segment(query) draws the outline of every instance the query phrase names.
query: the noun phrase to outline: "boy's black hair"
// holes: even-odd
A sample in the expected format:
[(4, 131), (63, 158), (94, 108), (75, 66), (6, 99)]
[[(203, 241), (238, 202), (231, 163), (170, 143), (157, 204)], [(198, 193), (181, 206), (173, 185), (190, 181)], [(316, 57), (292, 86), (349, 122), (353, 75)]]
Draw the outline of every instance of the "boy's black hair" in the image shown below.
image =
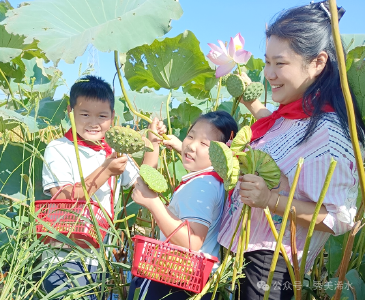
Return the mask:
[(114, 111), (114, 103), (115, 101), (113, 92), (110, 85), (104, 80), (100, 77), (95, 76), (91, 75), (86, 76), (81, 78), (77, 82), (72, 85), (70, 92), (70, 104), (71, 108), (74, 108), (78, 97), (83, 96), (91, 100), (96, 100), (104, 102), (109, 102), (111, 111)]
[(223, 134), (222, 137), (221, 142), (225, 143), (234, 138), (238, 130), (238, 127), (236, 122), (230, 114), (224, 111), (213, 111), (215, 112), (210, 112), (202, 115), (198, 117), (195, 121), (190, 127), (188, 131), (189, 132), (194, 126), (198, 121), (202, 121), (203, 120), (208, 122), (213, 125)]
[[(308, 63), (314, 60), (322, 50), (328, 54), (326, 65), (322, 72), (305, 92), (303, 96), (302, 106), (304, 111), (311, 115), (308, 127), (300, 143), (306, 141), (313, 133), (323, 113), (322, 109), (327, 102), (333, 107), (338, 117), (345, 136), (350, 139), (345, 103), (341, 88), (339, 70), (334, 43), (332, 36), (331, 22), (329, 14), (329, 4), (327, 0), (307, 5), (293, 8), (285, 11), (279, 15), (277, 19), (269, 26), (266, 32), (266, 37), (275, 36), (288, 42), (293, 51), (303, 57), (304, 61)], [(358, 140), (364, 144), (364, 138), (365, 126), (361, 118), (361, 114), (353, 94), (353, 101), (358, 131)], [(339, 13), (340, 19), (344, 12), (344, 9), (340, 8)]]

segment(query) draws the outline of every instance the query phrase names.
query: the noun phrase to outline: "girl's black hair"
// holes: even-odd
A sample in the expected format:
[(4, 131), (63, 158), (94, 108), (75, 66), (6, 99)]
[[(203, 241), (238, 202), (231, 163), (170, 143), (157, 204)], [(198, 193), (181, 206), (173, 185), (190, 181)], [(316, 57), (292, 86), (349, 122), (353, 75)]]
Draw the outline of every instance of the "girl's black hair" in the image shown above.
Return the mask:
[[(302, 56), (305, 62), (309, 63), (315, 59), (321, 51), (325, 51), (329, 55), (325, 68), (315, 81), (305, 92), (303, 98), (303, 109), (307, 114), (311, 116), (309, 124), (301, 143), (307, 140), (313, 133), (319, 120), (324, 112), (322, 109), (325, 104), (330, 104), (334, 109), (339, 119), (344, 134), (350, 139), (345, 102), (341, 88), (339, 71), (334, 43), (332, 36), (331, 24), (328, 1), (320, 2), (290, 9), (283, 12), (277, 18), (267, 29), (266, 34), (267, 38), (274, 36), (287, 41), (294, 52)], [(358, 133), (358, 140), (364, 145), (364, 134), (365, 128), (357, 102), (353, 94), (352, 95)], [(340, 7), (339, 17), (343, 16), (344, 10)]]
[(104, 80), (100, 77), (95, 76), (91, 75), (87, 75), (87, 76), (80, 78), (77, 82), (72, 85), (70, 92), (70, 104), (71, 108), (74, 108), (78, 97), (83, 96), (89, 99), (95, 99), (99, 101), (105, 102), (109, 102), (111, 111), (115, 110), (114, 109), (114, 94), (112, 90), (110, 85)]
[(224, 111), (213, 111), (215, 112), (210, 112), (202, 115), (198, 117), (195, 121), (190, 127), (188, 131), (188, 132), (193, 128), (196, 123), (203, 120), (208, 122), (216, 127), (222, 134), (222, 138), (220, 141), (225, 143), (234, 138), (238, 130), (238, 127), (236, 122), (232, 116), (228, 113)]

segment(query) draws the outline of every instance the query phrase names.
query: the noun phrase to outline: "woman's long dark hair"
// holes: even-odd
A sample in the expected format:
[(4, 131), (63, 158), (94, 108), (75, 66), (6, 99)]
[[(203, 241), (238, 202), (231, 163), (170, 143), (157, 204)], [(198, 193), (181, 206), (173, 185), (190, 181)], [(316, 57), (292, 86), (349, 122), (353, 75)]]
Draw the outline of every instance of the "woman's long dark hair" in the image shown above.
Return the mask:
[[(312, 85), (308, 87), (303, 97), (303, 109), (307, 114), (311, 116), (309, 124), (301, 143), (307, 140), (313, 133), (323, 113), (322, 108), (327, 103), (331, 105), (339, 118), (340, 124), (345, 135), (350, 139), (345, 102), (341, 89), (340, 78), (334, 43), (332, 36), (331, 24), (328, 0), (316, 3), (312, 3), (308, 5), (294, 8), (287, 10), (280, 14), (277, 18), (268, 28), (266, 32), (267, 38), (274, 36), (287, 41), (294, 52), (302, 56), (305, 62), (309, 63), (315, 59), (321, 51), (325, 51), (329, 55), (325, 68)], [(358, 132), (358, 140), (364, 145), (364, 135), (365, 127), (356, 101), (354, 95), (352, 95)], [(345, 10), (341, 9), (338, 15), (341, 17)]]

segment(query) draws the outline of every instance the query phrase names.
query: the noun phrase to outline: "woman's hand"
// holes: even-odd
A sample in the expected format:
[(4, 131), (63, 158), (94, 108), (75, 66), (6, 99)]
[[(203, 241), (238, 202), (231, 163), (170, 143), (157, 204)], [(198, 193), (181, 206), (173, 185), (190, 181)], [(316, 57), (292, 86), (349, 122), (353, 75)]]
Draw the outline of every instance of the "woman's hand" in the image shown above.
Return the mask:
[(176, 136), (172, 135), (168, 135), (168, 138), (169, 136), (170, 140), (164, 140), (163, 143), (167, 148), (171, 150), (172, 149), (176, 150), (177, 152), (181, 153), (182, 149), (182, 143)]
[(160, 201), (160, 200), (156, 192), (150, 190), (143, 180), (139, 177), (136, 182), (132, 195), (132, 198), (136, 203), (149, 209), (150, 206), (153, 205), (154, 201)]
[(246, 174), (239, 179), (241, 180), (239, 193), (241, 197), (241, 201), (246, 204), (252, 207), (266, 208), (271, 198), (276, 195), (268, 189), (264, 179), (256, 175), (250, 174)]

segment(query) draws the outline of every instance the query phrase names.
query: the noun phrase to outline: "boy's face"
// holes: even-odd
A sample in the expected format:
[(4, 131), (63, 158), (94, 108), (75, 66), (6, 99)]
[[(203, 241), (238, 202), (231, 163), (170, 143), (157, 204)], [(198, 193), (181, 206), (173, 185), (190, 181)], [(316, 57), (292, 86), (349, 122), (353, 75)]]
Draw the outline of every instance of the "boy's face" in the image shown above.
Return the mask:
[[(103, 102), (97, 99), (93, 99), (87, 98), (83, 96), (79, 96), (76, 101), (76, 105), (74, 107), (74, 116), (75, 120), (76, 130), (79, 135), (83, 140), (88, 141), (94, 142), (99, 141), (105, 136), (105, 132), (110, 129), (110, 127), (114, 118), (114, 111), (111, 111), (109, 101)], [(68, 106), (68, 112), (71, 112), (71, 108), (72, 107)]]

